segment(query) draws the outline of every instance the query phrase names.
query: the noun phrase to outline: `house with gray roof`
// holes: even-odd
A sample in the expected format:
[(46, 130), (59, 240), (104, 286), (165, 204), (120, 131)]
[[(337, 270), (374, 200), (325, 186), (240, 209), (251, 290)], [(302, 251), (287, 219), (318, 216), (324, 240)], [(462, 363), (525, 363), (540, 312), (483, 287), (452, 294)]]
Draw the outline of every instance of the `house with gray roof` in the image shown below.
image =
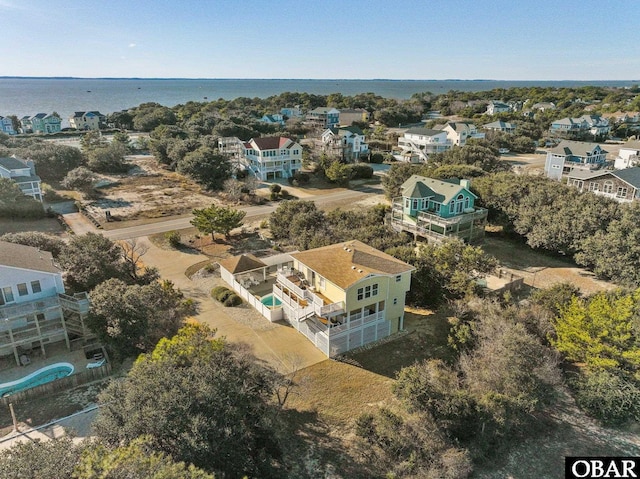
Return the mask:
[(24, 365), (29, 362), (29, 355), (33, 351), (38, 351), (45, 358), (48, 346), (57, 342), (65, 341), (67, 349), (71, 349), (71, 342), (77, 339), (86, 339), (92, 335), (84, 324), (89, 310), (89, 302), (86, 293), (69, 296), (65, 292), (61, 269), (55, 264), (52, 254), (34, 247), (0, 241), (0, 357), (12, 355), (18, 365)]
[(640, 140), (630, 140), (621, 147), (617, 156), (614, 161), (614, 169), (622, 169), (640, 165)]
[(327, 129), (322, 133), (321, 138), (323, 145), (323, 150), (330, 155), (338, 158), (344, 161), (356, 161), (368, 154), (369, 150), (363, 131), (358, 126), (344, 126), (342, 127), (332, 127)]
[(45, 134), (56, 133), (61, 131), (61, 120), (59, 116), (52, 114), (38, 113), (22, 123), (23, 125), (23, 129), (25, 133), (29, 132)]
[(476, 195), (470, 191), (470, 180), (464, 179), (451, 179), (443, 181), (413, 174), (401, 187), (401, 196), (393, 199), (391, 218), (391, 223), (395, 230), (412, 232), (416, 238), (421, 237), (431, 241), (439, 242), (447, 238), (456, 237), (468, 242), (481, 241), (484, 237), (484, 232), (487, 216), (487, 210), (475, 206)]
[(36, 175), (34, 160), (23, 160), (13, 156), (11, 157), (0, 157), (0, 177), (6, 178), (10, 179), (16, 183), (24, 194), (32, 197), (41, 202), (43, 201), (43, 196), (41, 186), (41, 181), (40, 177)]
[(574, 170), (583, 170), (590, 171), (601, 169), (606, 164), (606, 156), (608, 152), (596, 143), (563, 140), (558, 145), (547, 152), (544, 171), (548, 178), (560, 180), (563, 174), (572, 172)]
[(77, 111), (69, 119), (70, 127), (80, 130), (98, 130), (106, 123), (106, 116), (97, 111)]
[(485, 138), (485, 134), (477, 131), (477, 127), (471, 122), (448, 122), (446, 125), (435, 127), (446, 132), (448, 140), (454, 145), (462, 147), (465, 145), (467, 140), (472, 139), (480, 139)]
[(500, 113), (509, 112), (512, 110), (511, 106), (503, 102), (497, 101), (490, 101), (487, 107), (486, 114), (490, 115), (494, 115)]
[(590, 171), (580, 170), (570, 173), (568, 176), (567, 184), (577, 188), (582, 192), (590, 192), (602, 196), (608, 197), (620, 202), (631, 202), (635, 200), (640, 200), (640, 167), (632, 167), (620, 170), (610, 170)]
[(499, 131), (504, 132), (510, 134), (514, 133), (516, 129), (516, 123), (507, 122), (500, 120), (483, 125), (482, 129), (490, 131)]
[(404, 132), (403, 136), (398, 139), (399, 154), (394, 155), (399, 161), (414, 162), (427, 162), (430, 154), (448, 151), (454, 144), (448, 139), (447, 132), (439, 129), (415, 128), (410, 128)]
[(13, 122), (11, 118), (7, 117), (0, 116), (0, 132), (3, 133), (10, 135), (13, 135), (17, 133), (14, 128), (13, 126)]
[(307, 112), (305, 122), (312, 127), (324, 129), (337, 126), (339, 123), (339, 110), (329, 107), (319, 107)]

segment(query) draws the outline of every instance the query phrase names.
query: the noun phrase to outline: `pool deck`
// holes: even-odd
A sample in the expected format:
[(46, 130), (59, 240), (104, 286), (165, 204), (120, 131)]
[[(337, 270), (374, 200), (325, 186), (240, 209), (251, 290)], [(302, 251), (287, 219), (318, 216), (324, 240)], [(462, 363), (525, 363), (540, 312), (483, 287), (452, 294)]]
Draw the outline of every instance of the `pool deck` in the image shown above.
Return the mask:
[(93, 360), (87, 360), (82, 349), (74, 351), (68, 351), (64, 343), (47, 346), (47, 357), (42, 357), (40, 350), (35, 350), (28, 354), (31, 361), (27, 366), (16, 366), (13, 356), (9, 357), (8, 360), (4, 359), (0, 362), (0, 384), (16, 380), (24, 377), (46, 366), (57, 363), (66, 362), (73, 364), (75, 369), (74, 372), (84, 371), (88, 363), (93, 362)]

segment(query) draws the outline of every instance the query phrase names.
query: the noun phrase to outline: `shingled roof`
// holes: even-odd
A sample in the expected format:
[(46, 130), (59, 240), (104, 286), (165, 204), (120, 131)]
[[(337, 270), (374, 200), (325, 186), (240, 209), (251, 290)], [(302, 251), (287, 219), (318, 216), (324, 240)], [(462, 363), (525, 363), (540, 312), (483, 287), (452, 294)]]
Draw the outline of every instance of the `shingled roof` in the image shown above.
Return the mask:
[(12, 157), (2, 157), (0, 160), (0, 166), (8, 170), (14, 170), (30, 168), (28, 164), (27, 164), (22, 160), (18, 158)]
[(229, 258), (219, 261), (220, 266), (233, 274), (237, 274), (255, 270), (266, 267), (266, 264), (252, 254), (242, 254), (242, 255)]
[(291, 254), (292, 257), (340, 288), (345, 289), (371, 274), (396, 275), (414, 270), (412, 266), (356, 240), (345, 242)]
[(54, 265), (53, 260), (53, 255), (49, 252), (40, 250), (34, 247), (11, 243), (10, 242), (0, 241), (0, 266), (5, 266), (30, 270), (41, 271), (52, 273), (61, 273), (61, 269)]
[[(459, 194), (460, 191), (466, 188), (459, 184), (459, 180), (452, 179), (447, 181), (442, 181), (418, 175), (412, 175), (402, 186), (402, 196), (410, 198), (426, 198), (430, 197), (434, 200), (442, 204), (446, 204)], [(476, 197), (474, 194), (469, 191), (470, 194)]]
[(259, 138), (253, 138), (247, 143), (244, 145), (248, 148), (253, 148), (254, 146), (259, 150), (272, 150), (282, 148), (289, 148), (293, 146), (294, 142), (288, 138), (284, 137), (261, 137)]
[[(572, 156), (586, 157), (588, 153), (592, 153), (595, 148), (601, 146), (596, 143), (565, 140), (563, 140), (555, 147), (549, 150), (547, 150), (551, 153), (565, 156), (574, 155)], [(600, 147), (602, 153), (606, 154), (608, 152)]]

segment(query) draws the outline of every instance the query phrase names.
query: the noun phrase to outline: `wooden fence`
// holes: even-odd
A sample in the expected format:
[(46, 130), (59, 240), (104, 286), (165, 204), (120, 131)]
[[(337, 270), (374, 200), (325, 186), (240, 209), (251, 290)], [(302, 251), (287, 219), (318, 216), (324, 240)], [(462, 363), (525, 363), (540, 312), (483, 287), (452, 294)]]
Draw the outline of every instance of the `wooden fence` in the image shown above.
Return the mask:
[(106, 363), (100, 367), (92, 369), (88, 369), (78, 373), (31, 388), (8, 395), (1, 398), (2, 403), (5, 407), (10, 403), (17, 403), (34, 398), (57, 393), (61, 391), (71, 389), (80, 385), (101, 379), (111, 374), (111, 363)]

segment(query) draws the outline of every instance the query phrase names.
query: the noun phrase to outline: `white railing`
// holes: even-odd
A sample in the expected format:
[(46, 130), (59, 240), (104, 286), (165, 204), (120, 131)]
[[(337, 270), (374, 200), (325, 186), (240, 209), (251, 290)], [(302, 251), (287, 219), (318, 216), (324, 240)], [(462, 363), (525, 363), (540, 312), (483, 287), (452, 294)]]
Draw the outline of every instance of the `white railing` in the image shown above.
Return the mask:
[(40, 313), (47, 309), (61, 306), (56, 295), (51, 297), (48, 297), (14, 305), (0, 307), (0, 319), (4, 319), (7, 320), (27, 315)]

